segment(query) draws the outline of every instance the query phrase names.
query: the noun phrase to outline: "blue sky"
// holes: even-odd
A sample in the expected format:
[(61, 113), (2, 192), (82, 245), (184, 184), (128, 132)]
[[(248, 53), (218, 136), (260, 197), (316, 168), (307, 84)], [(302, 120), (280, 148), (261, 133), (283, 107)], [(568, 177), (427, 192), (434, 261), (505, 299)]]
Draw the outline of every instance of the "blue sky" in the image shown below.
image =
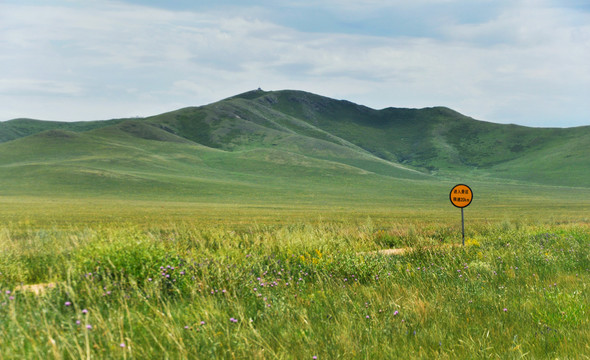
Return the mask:
[(246, 91), (260, 87), (266, 90), (297, 89), (358, 103), (374, 108), (446, 106), (477, 119), (500, 123), (558, 127), (590, 125), (590, 18), (590, 4), (586, 1), (578, 0), (343, 0), (205, 1), (183, 0), (114, 1), (98, 0), (2, 0), (0, 7), (0, 120), (22, 117), (69, 121), (152, 115), (188, 106), (204, 105)]

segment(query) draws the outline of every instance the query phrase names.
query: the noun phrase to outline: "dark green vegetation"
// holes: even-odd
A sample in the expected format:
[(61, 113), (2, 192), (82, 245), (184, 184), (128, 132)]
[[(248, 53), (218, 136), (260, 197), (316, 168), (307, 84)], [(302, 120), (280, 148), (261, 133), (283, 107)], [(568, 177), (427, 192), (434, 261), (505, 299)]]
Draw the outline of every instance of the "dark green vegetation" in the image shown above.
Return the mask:
[(390, 203), (421, 193), (424, 200), (438, 193), (455, 181), (473, 181), (589, 187), (590, 165), (590, 127), (566, 129), (539, 129), (477, 121), (445, 108), (374, 110), (345, 101), (339, 101), (299, 91), (253, 91), (206, 106), (183, 109), (148, 118), (72, 123), (49, 122), (21, 119), (0, 123), (0, 195), (120, 197), (169, 200), (193, 200), (232, 203), (248, 202), (315, 203), (319, 200), (330, 203), (347, 197), (351, 205), (365, 198)]

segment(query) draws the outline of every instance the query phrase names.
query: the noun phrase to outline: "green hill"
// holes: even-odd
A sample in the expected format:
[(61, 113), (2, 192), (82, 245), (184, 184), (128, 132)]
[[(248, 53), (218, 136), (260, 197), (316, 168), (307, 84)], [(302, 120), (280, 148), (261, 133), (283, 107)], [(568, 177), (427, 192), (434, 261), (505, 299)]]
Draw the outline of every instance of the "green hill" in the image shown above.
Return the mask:
[(495, 124), (474, 120), (447, 108), (405, 109), (390, 108), (379, 110), (299, 91), (266, 92), (260, 90), (244, 93), (206, 106), (186, 108), (146, 118), (70, 123), (19, 119), (0, 123), (0, 195), (103, 196), (178, 199), (199, 199), (203, 201), (239, 201), (246, 199), (264, 202), (279, 198), (291, 202), (312, 202), (321, 199), (373, 199), (385, 202), (418, 193), (423, 197), (440, 192), (451, 180), (462, 179), (583, 187), (589, 187), (590, 158), (585, 155), (590, 146), (590, 127), (570, 129), (545, 129)]

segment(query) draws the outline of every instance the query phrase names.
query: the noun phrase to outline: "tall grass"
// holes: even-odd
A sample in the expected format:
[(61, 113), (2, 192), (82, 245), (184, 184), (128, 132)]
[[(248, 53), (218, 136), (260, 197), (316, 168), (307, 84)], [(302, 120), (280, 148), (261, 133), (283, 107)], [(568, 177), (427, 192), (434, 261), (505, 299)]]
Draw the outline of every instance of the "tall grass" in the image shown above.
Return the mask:
[[(465, 247), (439, 246), (459, 241), (451, 227), (389, 225), (384, 227), (369, 220), (354, 224), (332, 222), (239, 226), (182, 223), (141, 227), (131, 224), (122, 224), (34, 229), (25, 224), (6, 225), (0, 229), (0, 358), (256, 358), (330, 359), (337, 358), (590, 358), (589, 288), (590, 280), (590, 229), (584, 225), (480, 224), (471, 228)], [(413, 247), (402, 255), (386, 256), (374, 251), (383, 247)], [(22, 285), (55, 283), (37, 296)]]

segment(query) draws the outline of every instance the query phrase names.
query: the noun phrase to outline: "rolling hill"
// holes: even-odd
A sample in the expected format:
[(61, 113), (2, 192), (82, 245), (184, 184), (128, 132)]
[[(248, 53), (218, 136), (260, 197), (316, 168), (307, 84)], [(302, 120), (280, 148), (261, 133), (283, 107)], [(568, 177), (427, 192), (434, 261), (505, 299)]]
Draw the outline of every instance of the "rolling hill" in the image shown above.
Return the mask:
[(288, 90), (271, 92), (255, 90), (204, 106), (186, 108), (150, 117), (74, 123), (18, 119), (0, 123), (0, 196), (25, 195), (117, 196), (186, 199), (198, 198), (202, 201), (218, 201), (221, 193), (228, 202), (243, 199), (271, 200), (279, 197), (285, 201), (302, 202), (343, 197), (380, 199), (379, 194), (392, 190), (399, 198), (417, 193), (430, 193), (451, 181), (469, 179), (480, 181), (589, 188), (590, 170), (590, 127), (563, 129), (548, 129), (496, 124), (475, 120), (444, 107), (417, 109), (390, 108), (378, 110), (305, 92)]

